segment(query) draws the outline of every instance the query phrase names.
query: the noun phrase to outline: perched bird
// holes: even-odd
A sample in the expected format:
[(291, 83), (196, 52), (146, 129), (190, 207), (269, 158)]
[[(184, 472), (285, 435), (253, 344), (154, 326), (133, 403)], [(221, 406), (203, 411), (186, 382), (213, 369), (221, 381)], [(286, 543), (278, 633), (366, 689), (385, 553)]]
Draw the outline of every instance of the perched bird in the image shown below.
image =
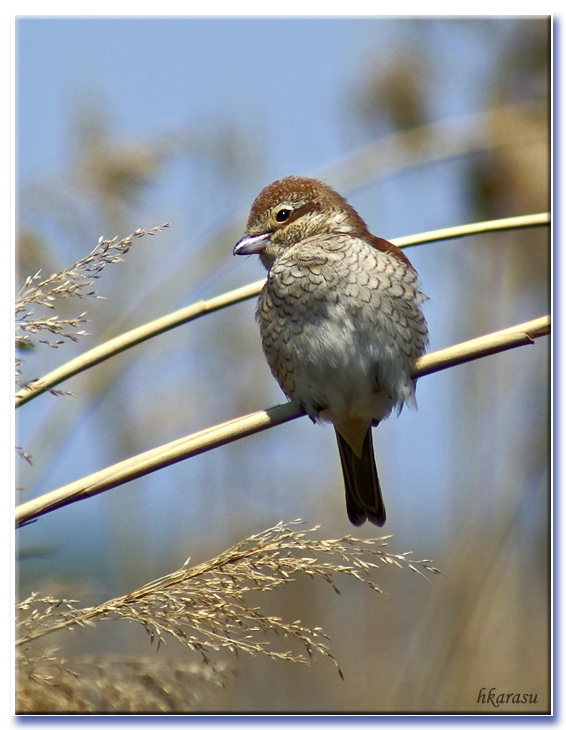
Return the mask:
[(386, 517), (373, 451), (372, 428), (405, 403), (415, 406), (415, 385), (410, 375), (413, 362), (424, 353), (428, 340), (427, 326), (420, 306), (426, 299), (419, 289), (416, 272), (402, 251), (389, 242), (370, 233), (364, 221), (342, 196), (321, 182), (310, 178), (288, 177), (266, 186), (252, 204), (245, 236), (234, 246), (234, 255), (258, 254), (269, 274), (258, 301), (257, 314), (264, 352), (273, 374), (288, 398), (299, 402), (312, 420), (330, 421), (335, 428), (345, 484), (348, 518), (356, 526), (367, 520), (382, 527)]

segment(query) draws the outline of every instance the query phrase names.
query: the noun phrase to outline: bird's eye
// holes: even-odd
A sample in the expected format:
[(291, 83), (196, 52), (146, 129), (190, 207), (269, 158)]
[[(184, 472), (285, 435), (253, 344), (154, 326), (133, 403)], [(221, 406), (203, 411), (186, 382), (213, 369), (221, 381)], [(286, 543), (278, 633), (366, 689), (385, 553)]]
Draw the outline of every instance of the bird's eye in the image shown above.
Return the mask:
[(283, 222), (288, 219), (292, 211), (292, 209), (288, 208), (281, 208), (276, 214), (274, 219), (278, 222)]

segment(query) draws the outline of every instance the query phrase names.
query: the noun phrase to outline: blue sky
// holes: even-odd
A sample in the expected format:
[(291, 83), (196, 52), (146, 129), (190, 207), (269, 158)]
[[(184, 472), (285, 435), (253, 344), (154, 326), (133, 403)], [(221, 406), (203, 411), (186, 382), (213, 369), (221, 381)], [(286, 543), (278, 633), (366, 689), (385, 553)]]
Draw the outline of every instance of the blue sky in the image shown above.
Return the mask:
[[(411, 19), (206, 19), (24, 18), (16, 23), (18, 164), (22, 177), (57, 164), (68, 140), (67, 113), (74, 100), (82, 94), (100, 94), (123, 133), (136, 135), (216, 114), (245, 121), (269, 142), (270, 161), (276, 169), (307, 173), (345, 150), (334, 122), (347, 115), (344, 93), (374, 59), (385, 59), (416, 34)], [(427, 42), (436, 46), (433, 62), (441, 68), (457, 49), (459, 64), (452, 66), (432, 111), (439, 118), (474, 110), (482, 103), (483, 71), (490, 66), (473, 33), (454, 34), (452, 29), (439, 27)], [(509, 22), (500, 21), (502, 40)], [(475, 73), (468, 73), (472, 61)]]
[[(125, 133), (142, 134), (160, 127), (180, 125), (190, 118), (202, 118), (212, 114), (233, 115), (260, 129), (266, 125), (274, 157), (287, 160), (289, 167), (308, 169), (337, 151), (337, 142), (325, 128), (324, 117), (319, 116), (318, 134), (313, 134), (313, 111), (339, 113), (340, 90), (363, 56), (359, 43), (371, 35), (372, 21), (266, 20), (200, 19), (24, 19), (18, 23), (18, 127), (21, 143), (19, 150), (20, 171), (24, 175), (43, 165), (56, 163), (67, 134), (62, 116), (76, 93), (100, 90)], [(298, 137), (292, 126), (284, 123), (293, 114), (312, 121)], [(40, 129), (35, 125), (39, 114), (44, 119)]]

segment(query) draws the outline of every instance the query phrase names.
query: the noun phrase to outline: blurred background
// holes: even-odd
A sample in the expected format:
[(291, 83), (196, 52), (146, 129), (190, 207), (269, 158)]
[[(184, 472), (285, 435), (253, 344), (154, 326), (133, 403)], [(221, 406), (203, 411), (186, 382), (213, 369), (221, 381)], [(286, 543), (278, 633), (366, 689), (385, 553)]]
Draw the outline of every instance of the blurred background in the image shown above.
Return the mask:
[[(95, 288), (108, 301), (63, 300), (55, 313), (72, 317), (87, 309), (89, 336), (54, 349), (41, 344), (20, 354), (25, 381), (37, 377), (108, 338), (187, 305), (263, 278), (257, 258), (233, 259), (232, 246), (242, 234), (251, 201), (267, 183), (290, 174), (320, 177), (350, 200), (376, 235), (390, 238), (453, 225), (549, 210), (550, 21), (546, 18), (229, 18), (30, 18), (16, 20), (17, 290), (28, 275), (62, 270), (90, 252), (98, 241), (170, 221), (170, 229), (137, 241), (122, 263), (106, 268)], [(269, 611), (324, 628), (346, 680), (341, 681), (332, 663), (319, 659), (310, 668), (256, 657), (223, 657), (235, 671), (225, 688), (204, 693), (195, 709), (210, 711), (423, 712), (495, 711), (477, 704), (480, 689), (538, 694), (538, 712), (549, 703), (549, 464), (549, 337), (535, 344), (420, 379), (417, 391), (419, 409), (382, 423), (374, 435), (393, 551), (430, 559), (442, 574), (427, 581), (405, 570), (383, 567), (377, 577), (384, 596), (344, 579), (338, 596), (325, 582), (303, 581), (270, 597)], [(376, 527), (353, 528), (347, 520), (336, 444), (332, 430), (301, 419), (192, 459), (44, 517), (17, 532), (18, 593), (36, 591), (93, 603), (123, 594), (178, 567), (189, 555), (194, 565), (252, 533), (300, 516), (323, 537), (380, 535)], [(251, 300), (164, 334), (62, 384), (75, 396), (42, 395), (17, 411), (17, 442), (34, 463), (18, 459), (17, 501), (28, 500), (123, 459), (211, 425), (285, 401), (262, 356)], [(550, 312), (549, 231), (545, 228), (494, 234), (409, 249), (426, 294), (431, 352)], [(187, 656), (180, 647), (166, 646), (156, 655), (141, 627), (108, 627), (52, 638), (63, 657), (108, 653), (144, 656)]]

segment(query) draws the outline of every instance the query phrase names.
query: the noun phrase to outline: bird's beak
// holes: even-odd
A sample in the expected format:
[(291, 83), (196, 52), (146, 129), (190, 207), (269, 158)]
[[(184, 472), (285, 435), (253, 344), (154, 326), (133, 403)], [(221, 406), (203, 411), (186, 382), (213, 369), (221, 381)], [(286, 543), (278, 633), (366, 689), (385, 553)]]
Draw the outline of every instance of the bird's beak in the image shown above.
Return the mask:
[(256, 235), (246, 235), (235, 244), (233, 251), (233, 255), (246, 255), (260, 253), (269, 243), (270, 233), (263, 233)]

